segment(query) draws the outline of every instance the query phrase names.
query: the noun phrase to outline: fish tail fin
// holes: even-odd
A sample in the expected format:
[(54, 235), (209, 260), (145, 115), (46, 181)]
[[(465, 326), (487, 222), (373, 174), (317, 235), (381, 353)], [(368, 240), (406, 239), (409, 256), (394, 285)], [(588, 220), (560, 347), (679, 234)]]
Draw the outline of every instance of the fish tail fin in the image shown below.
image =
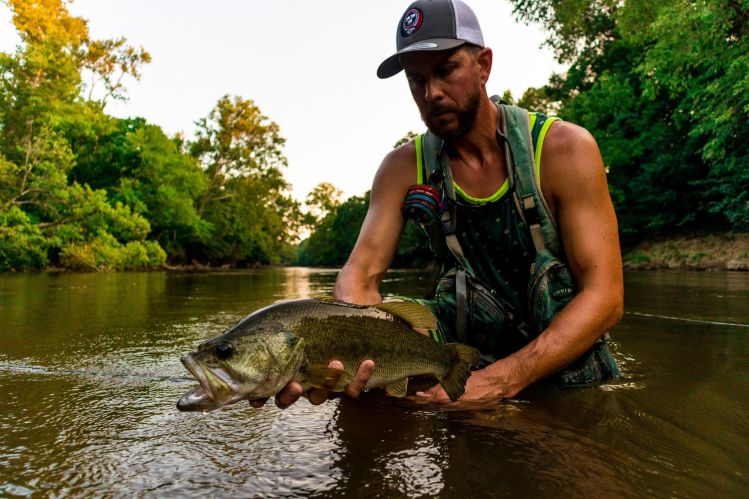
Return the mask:
[(472, 347), (466, 345), (455, 343), (446, 345), (451, 351), (452, 355), (451, 364), (446, 373), (439, 380), (443, 388), (452, 401), (456, 401), (465, 391), (465, 385), (467, 380), (470, 375), (472, 366), (478, 366), (480, 359), (480, 354), (478, 350)]

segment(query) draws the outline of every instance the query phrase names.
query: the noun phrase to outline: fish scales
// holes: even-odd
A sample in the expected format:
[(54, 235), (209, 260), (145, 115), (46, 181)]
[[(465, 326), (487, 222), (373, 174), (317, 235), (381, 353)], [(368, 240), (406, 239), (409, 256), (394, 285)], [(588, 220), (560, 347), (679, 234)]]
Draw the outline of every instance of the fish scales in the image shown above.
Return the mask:
[(338, 359), (343, 363), (345, 371), (352, 376), (360, 362), (366, 359), (372, 359), (377, 367), (367, 386), (375, 386), (407, 377), (415, 373), (440, 375), (447, 371), (452, 363), (448, 347), (414, 331), (401, 320), (348, 315), (304, 319), (294, 330), (295, 334), (305, 340), (305, 354), (308, 363), (314, 365), (327, 365), (331, 360)]

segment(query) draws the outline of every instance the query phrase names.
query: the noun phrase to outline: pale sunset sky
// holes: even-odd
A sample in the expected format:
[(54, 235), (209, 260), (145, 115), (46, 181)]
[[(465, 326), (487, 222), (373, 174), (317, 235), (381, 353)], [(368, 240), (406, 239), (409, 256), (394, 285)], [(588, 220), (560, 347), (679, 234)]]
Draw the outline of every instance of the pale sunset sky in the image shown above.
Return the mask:
[[(130, 45), (143, 46), (154, 60), (142, 69), (142, 80), (127, 82), (129, 102), (108, 104), (106, 112), (119, 117), (141, 116), (172, 134), (182, 131), (189, 139), (194, 131), (194, 122), (208, 113), (224, 93), (253, 99), (267, 117), (278, 123), (286, 142), (285, 151), (289, 164), (284, 176), (293, 184), (292, 194), (301, 201), (318, 182), (329, 181), (344, 191), (344, 196), (359, 195), (368, 189), (381, 159), (408, 130), (424, 130), (402, 74), (383, 81), (374, 74), (379, 63), (395, 51), (396, 24), (410, 1), (396, 0), (357, 1), (253, 0), (131, 0), (127, 2), (103, 0), (76, 0), (68, 6), (72, 13), (88, 20), (90, 31), (95, 38), (126, 37)], [(494, 50), (494, 66), (487, 90), (498, 95), (508, 89), (518, 98), (526, 88), (545, 84), (552, 73), (562, 71), (549, 49), (540, 47), (545, 37), (540, 27), (523, 25), (513, 21), (510, 2), (494, 0), (468, 0), (481, 24), (486, 44)], [(8, 7), (0, 3), (0, 51), (12, 52), (18, 43)]]

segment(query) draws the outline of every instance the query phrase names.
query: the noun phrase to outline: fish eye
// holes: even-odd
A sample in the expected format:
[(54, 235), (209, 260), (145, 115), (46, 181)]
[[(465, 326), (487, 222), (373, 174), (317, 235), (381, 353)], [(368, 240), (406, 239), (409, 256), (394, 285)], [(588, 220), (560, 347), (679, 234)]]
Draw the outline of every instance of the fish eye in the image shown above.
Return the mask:
[(231, 344), (227, 343), (219, 343), (216, 347), (216, 356), (220, 359), (226, 359), (231, 356), (233, 352), (233, 348)]

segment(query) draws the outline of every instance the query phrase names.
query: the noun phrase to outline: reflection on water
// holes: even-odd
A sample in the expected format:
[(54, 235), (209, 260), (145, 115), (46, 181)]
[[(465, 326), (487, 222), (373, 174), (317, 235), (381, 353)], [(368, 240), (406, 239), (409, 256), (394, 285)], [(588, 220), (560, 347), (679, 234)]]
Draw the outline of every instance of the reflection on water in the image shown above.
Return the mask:
[[(256, 271), (204, 273), (37, 274), (0, 275), (0, 496), (178, 495), (297, 496), (549, 496), (640, 497), (644, 495), (687, 497), (746, 496), (749, 491), (749, 421), (747, 417), (749, 354), (749, 296), (748, 274), (655, 272), (626, 274), (626, 318), (613, 332), (613, 348), (624, 370), (624, 379), (603, 386), (571, 389), (537, 385), (516, 399), (475, 410), (442, 410), (370, 393), (357, 400), (339, 399), (315, 408), (304, 400), (283, 412), (270, 404), (256, 411), (244, 403), (211, 413), (178, 413), (173, 404), (192, 383), (179, 362), (179, 356), (252, 311), (280, 299), (329, 294), (337, 271), (302, 269), (265, 269)], [(386, 294), (413, 294), (424, 288), (423, 274), (396, 271), (385, 282)]]

